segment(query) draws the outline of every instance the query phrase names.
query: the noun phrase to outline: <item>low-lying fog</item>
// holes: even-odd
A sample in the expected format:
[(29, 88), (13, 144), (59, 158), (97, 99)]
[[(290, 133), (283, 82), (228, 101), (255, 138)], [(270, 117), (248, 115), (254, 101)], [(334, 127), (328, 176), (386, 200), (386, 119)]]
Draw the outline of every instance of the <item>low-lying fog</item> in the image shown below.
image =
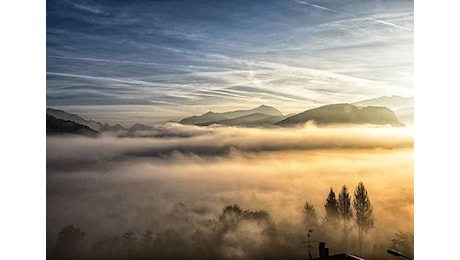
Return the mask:
[[(47, 136), (47, 249), (51, 250), (55, 246), (58, 232), (65, 226), (71, 224), (85, 232), (85, 241), (89, 247), (93, 243), (132, 231), (139, 237), (148, 229), (155, 235), (168, 230), (177, 230), (176, 236), (183, 236), (186, 241), (191, 240), (190, 235), (210, 220), (217, 220), (225, 206), (236, 204), (243, 210), (267, 210), (278, 231), (278, 240), (293, 247), (283, 247), (277, 255), (286, 255), (282, 250), (291, 251), (293, 256), (305, 255), (305, 246), (302, 242), (308, 229), (302, 224), (303, 206), (307, 201), (315, 206), (320, 218), (325, 214), (324, 205), (331, 186), (337, 195), (343, 185), (347, 186), (353, 200), (353, 193), (358, 183), (363, 182), (369, 194), (374, 211), (375, 227), (365, 234), (365, 248), (385, 248), (397, 231), (413, 233), (413, 207), (414, 203), (413, 174), (413, 137), (411, 128), (366, 127), (344, 128), (319, 128), (312, 125), (296, 129), (268, 129), (186, 126), (171, 123), (158, 126), (150, 133), (142, 134), (150, 137), (127, 138), (104, 136), (92, 138), (72, 136)], [(264, 236), (250, 228), (244, 229), (239, 233), (226, 234), (212, 249), (216, 251), (215, 256), (223, 258), (259, 258), (262, 251), (276, 255), (264, 247)], [(312, 240), (325, 240), (332, 253), (340, 253), (326, 237), (317, 237), (320, 233), (312, 232)], [(357, 230), (351, 230), (349, 252), (359, 254), (352, 241), (357, 237)], [(245, 247), (243, 243), (251, 243), (251, 247)], [(259, 251), (259, 255), (255, 254), (249, 250)], [(316, 256), (316, 245), (312, 251)], [(200, 254), (193, 250), (196, 258)]]

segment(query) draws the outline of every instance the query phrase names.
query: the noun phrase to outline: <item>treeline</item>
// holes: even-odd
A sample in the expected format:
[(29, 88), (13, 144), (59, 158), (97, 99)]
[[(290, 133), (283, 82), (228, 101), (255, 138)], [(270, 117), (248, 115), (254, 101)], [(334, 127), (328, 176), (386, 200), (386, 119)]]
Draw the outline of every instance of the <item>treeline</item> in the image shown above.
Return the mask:
[[(363, 239), (368, 231), (375, 226), (375, 220), (369, 195), (363, 183), (359, 183), (355, 190), (352, 198), (345, 184), (336, 197), (332, 187), (324, 203), (325, 213), (324, 217), (320, 218), (314, 206), (308, 202), (304, 203), (302, 225), (296, 225), (288, 221), (274, 222), (267, 210), (243, 210), (237, 205), (230, 205), (223, 208), (221, 213), (215, 218), (196, 224), (196, 228), (192, 232), (178, 229), (168, 229), (158, 232), (147, 230), (140, 232), (128, 230), (118, 235), (107, 237), (94, 242), (88, 241), (85, 232), (79, 228), (72, 225), (65, 226), (57, 235), (56, 245), (48, 252), (47, 259), (306, 259), (308, 251), (305, 243), (308, 235), (311, 242), (311, 253), (313, 257), (317, 256), (317, 242), (325, 241), (333, 254), (347, 252), (371, 259), (389, 259), (385, 252), (387, 248), (391, 247), (409, 255), (413, 255), (413, 234), (399, 232), (386, 241), (382, 241), (380, 245), (365, 243)], [(181, 203), (175, 207), (187, 207)]]
[[(353, 223), (358, 231), (358, 252), (362, 255), (363, 236), (368, 230), (374, 227), (375, 221), (372, 205), (367, 190), (361, 181), (354, 191), (354, 197), (352, 202), (347, 186), (343, 185), (337, 198), (333, 188), (331, 188), (325, 203), (325, 215), (321, 222), (313, 205), (308, 202), (305, 203), (303, 212), (305, 224), (310, 232), (317, 230), (320, 237), (326, 237), (332, 233), (336, 234), (336, 240), (340, 241), (338, 246), (346, 252), (348, 248), (348, 237), (353, 228)], [(342, 233), (340, 236), (338, 230)]]
[[(294, 259), (300, 259), (302, 255), (302, 250), (293, 250), (288, 247), (283, 248), (284, 242), (278, 240), (278, 231), (268, 212), (263, 210), (254, 211), (250, 210), (243, 210), (237, 205), (230, 205), (223, 208), (222, 213), (215, 219), (208, 220), (204, 223), (197, 224), (197, 228), (192, 232), (185, 232), (181, 230), (169, 229), (156, 233), (148, 230), (138, 234), (132, 231), (127, 231), (119, 235), (98, 241), (90, 245), (85, 239), (85, 233), (80, 228), (70, 225), (63, 228), (58, 235), (56, 245), (49, 255), (49, 259), (227, 259), (260, 259), (266, 256), (272, 256), (276, 259), (283, 259), (283, 253), (287, 256), (294, 256)], [(186, 207), (182, 204), (178, 204), (179, 207)]]
[(413, 258), (414, 244), (414, 237), (412, 233), (407, 233), (399, 231), (395, 233), (390, 242), (386, 241), (379, 241), (379, 238), (366, 237), (367, 232), (376, 227), (376, 219), (373, 212), (373, 207), (367, 190), (361, 181), (355, 189), (352, 197), (346, 185), (343, 185), (337, 197), (332, 187), (324, 203), (325, 216), (320, 219), (313, 205), (307, 201), (304, 205), (303, 212), (303, 223), (307, 230), (307, 236), (315, 238), (327, 242), (330, 248), (337, 252), (343, 252), (352, 253), (360, 256), (372, 259), (390, 259), (392, 258), (384, 254), (389, 247), (405, 253)]

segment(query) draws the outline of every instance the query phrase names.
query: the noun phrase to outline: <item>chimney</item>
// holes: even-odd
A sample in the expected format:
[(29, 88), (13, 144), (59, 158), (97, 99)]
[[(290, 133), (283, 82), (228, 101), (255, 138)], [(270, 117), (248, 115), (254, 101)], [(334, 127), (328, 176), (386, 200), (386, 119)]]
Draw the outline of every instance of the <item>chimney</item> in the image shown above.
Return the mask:
[(325, 242), (319, 242), (319, 259), (328, 259), (329, 253), (329, 248), (326, 248), (325, 246)]

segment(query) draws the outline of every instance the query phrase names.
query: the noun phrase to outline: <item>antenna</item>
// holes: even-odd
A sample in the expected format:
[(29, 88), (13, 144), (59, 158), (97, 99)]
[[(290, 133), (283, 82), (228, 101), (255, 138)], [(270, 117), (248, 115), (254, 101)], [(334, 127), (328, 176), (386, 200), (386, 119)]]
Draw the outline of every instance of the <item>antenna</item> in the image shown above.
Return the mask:
[(308, 255), (307, 258), (309, 259), (313, 259), (311, 253), (311, 244), (312, 242), (316, 242), (318, 241), (313, 241), (309, 238), (311, 238), (311, 233), (315, 230), (313, 229), (309, 229), (307, 233), (307, 241), (302, 241), (302, 243), (307, 244)]
[(308, 255), (309, 259), (312, 259), (311, 250), (310, 237), (312, 236), (309, 234), (315, 230), (311, 229), (309, 231), (308, 229), (307, 236), (307, 241)]

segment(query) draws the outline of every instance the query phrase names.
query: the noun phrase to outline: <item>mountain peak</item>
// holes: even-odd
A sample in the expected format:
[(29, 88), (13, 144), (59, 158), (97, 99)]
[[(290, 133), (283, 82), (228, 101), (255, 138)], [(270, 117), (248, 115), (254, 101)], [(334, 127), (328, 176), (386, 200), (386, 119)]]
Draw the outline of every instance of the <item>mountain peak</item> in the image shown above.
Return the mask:
[(271, 106), (268, 106), (263, 104), (253, 109), (249, 110), (250, 111), (262, 111), (262, 113), (277, 115), (282, 115), (280, 111), (275, 108)]

